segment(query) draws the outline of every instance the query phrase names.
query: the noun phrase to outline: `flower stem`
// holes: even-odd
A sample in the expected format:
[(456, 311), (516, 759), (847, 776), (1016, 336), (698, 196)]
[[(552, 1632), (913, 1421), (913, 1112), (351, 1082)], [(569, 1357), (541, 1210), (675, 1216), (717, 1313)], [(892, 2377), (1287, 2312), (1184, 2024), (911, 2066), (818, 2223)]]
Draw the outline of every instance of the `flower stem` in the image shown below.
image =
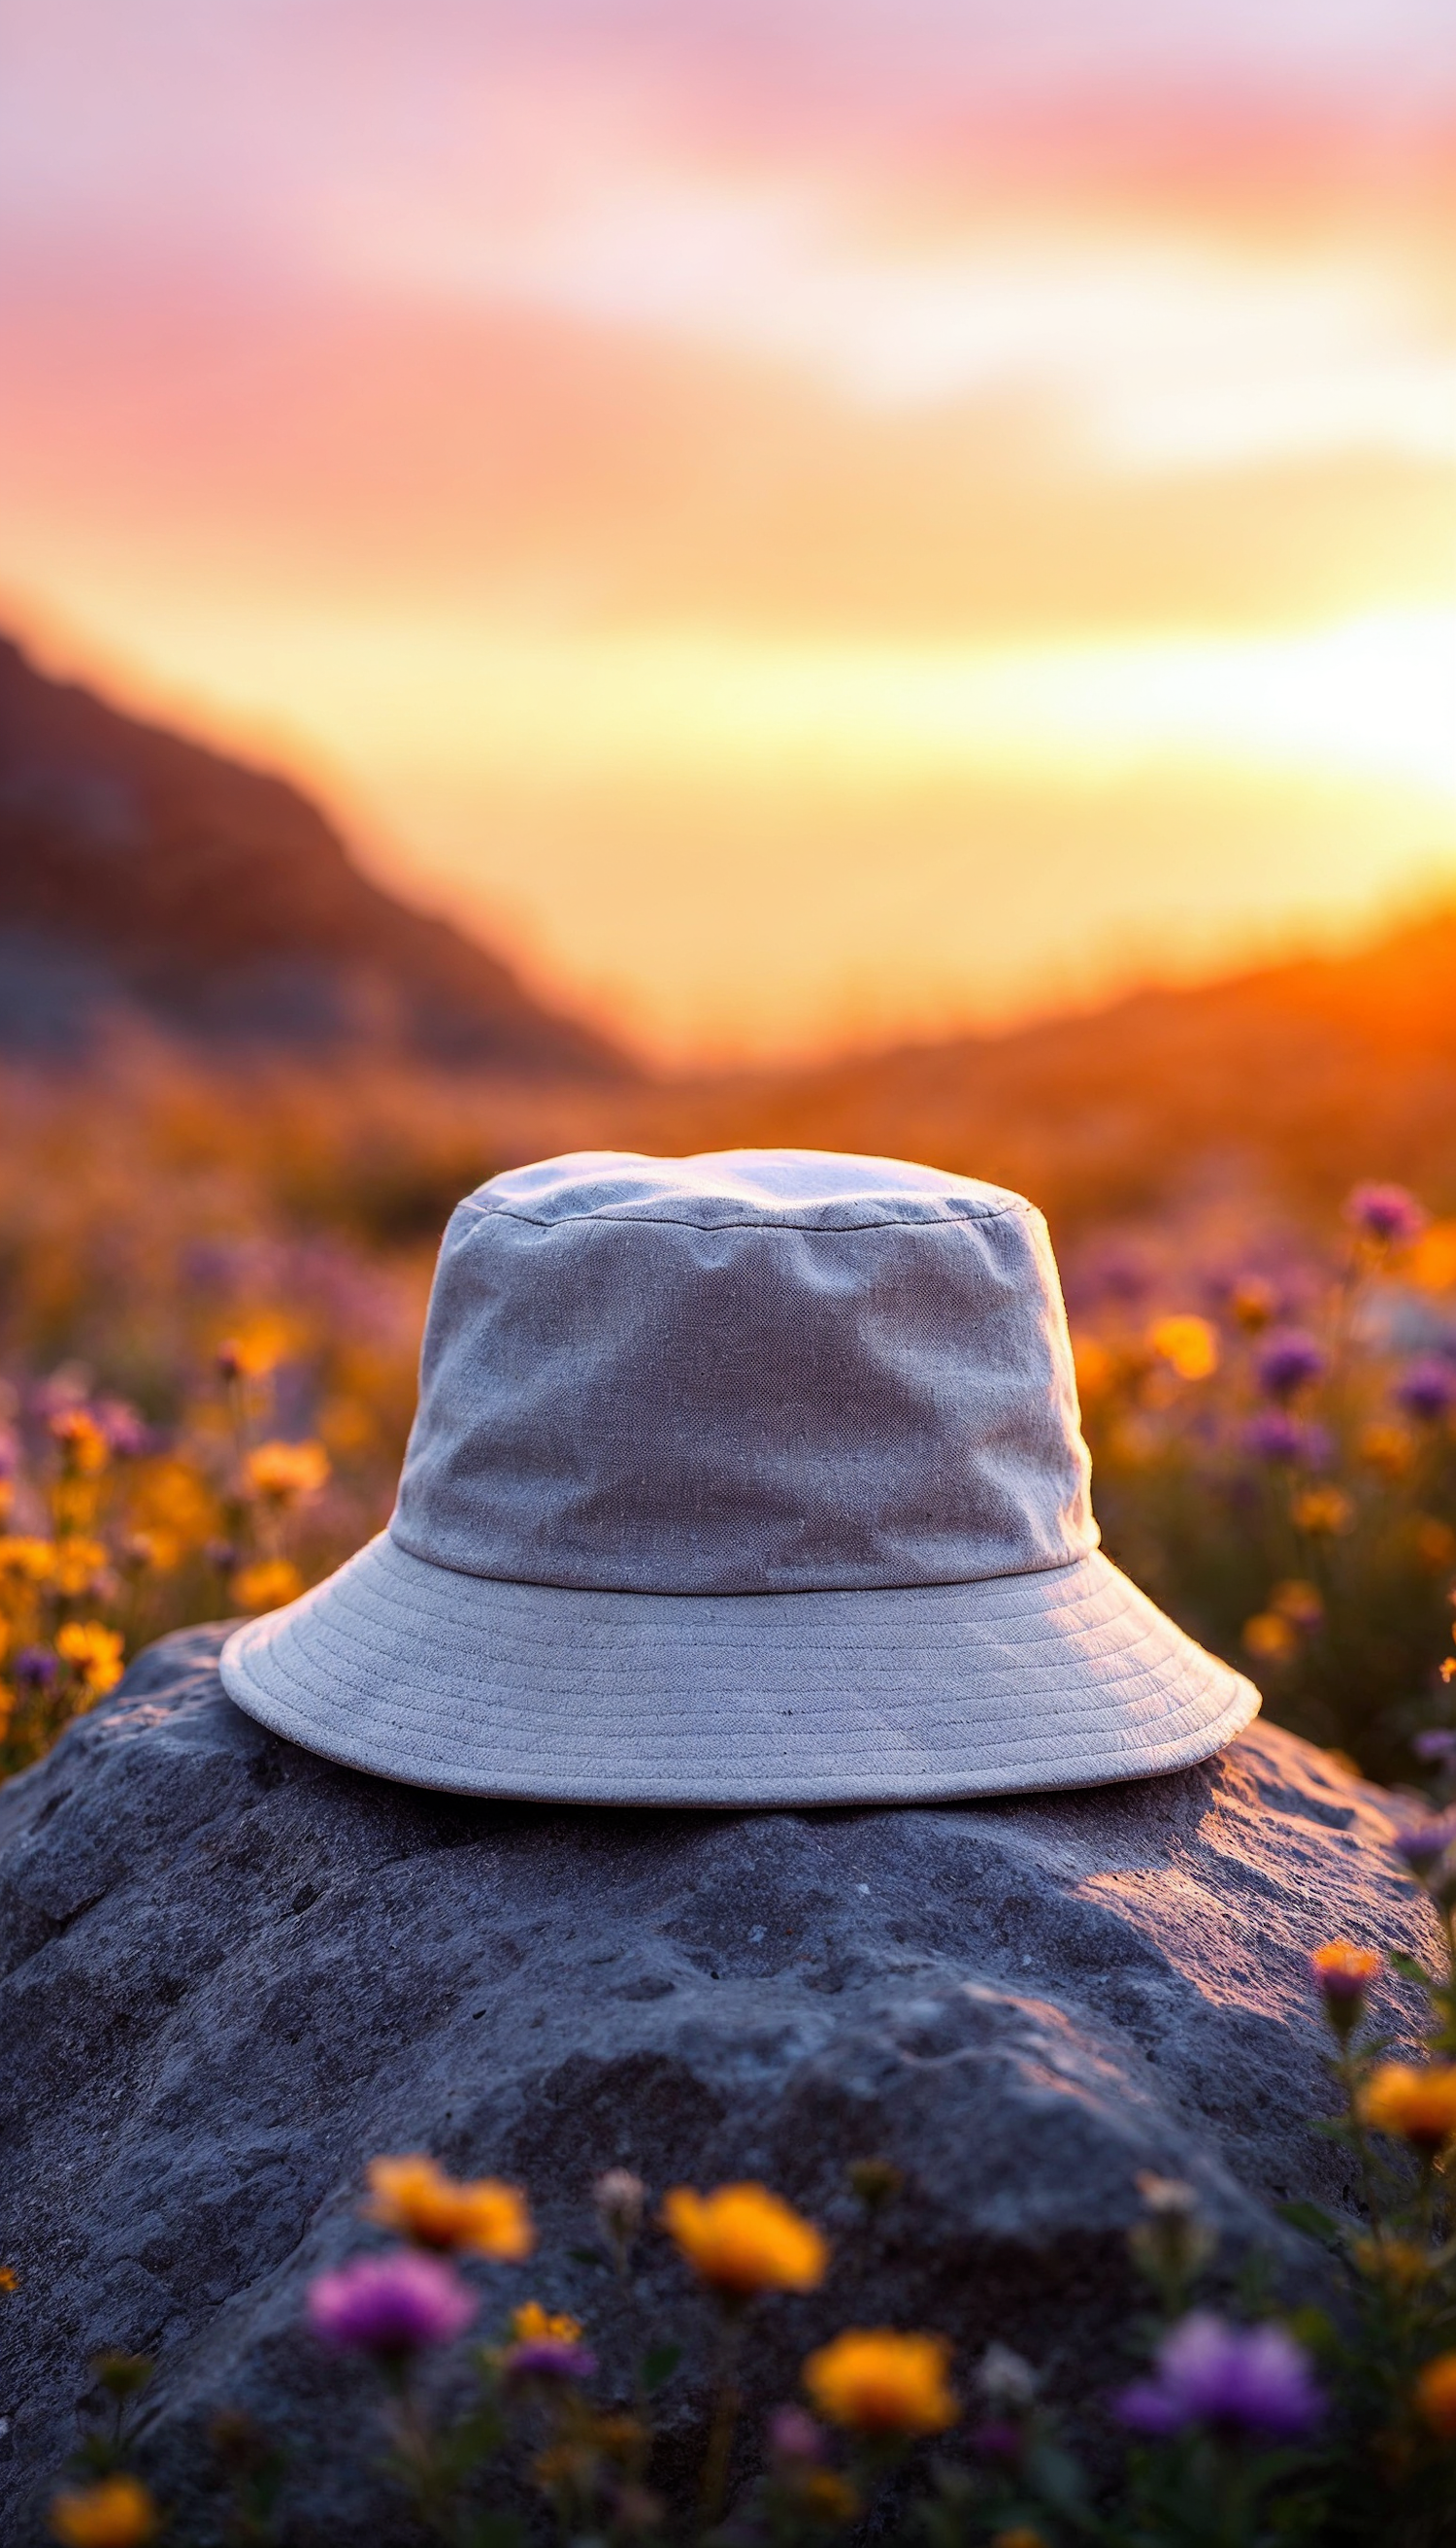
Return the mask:
[(454, 2537), (453, 2509), (448, 2488), (439, 2465), (432, 2430), (407, 2366), (401, 2364), (394, 2375), (396, 2434), (400, 2465), (423, 2525), (444, 2540)]
[(707, 2532), (720, 2517), (726, 2494), (730, 2460), (741, 2405), (738, 2375), (743, 2323), (740, 2307), (725, 2304), (720, 2321), (716, 2387), (702, 2472), (699, 2501), (699, 2532)]
[(1367, 2131), (1360, 2109), (1360, 2058), (1346, 2041), (1341, 2044), (1337, 2056), (1337, 2070), (1346, 2101), (1347, 2114), (1358, 2163), (1362, 2195), (1369, 2224), (1373, 2232), (1380, 2234), (1382, 2226), (1373, 2157)]

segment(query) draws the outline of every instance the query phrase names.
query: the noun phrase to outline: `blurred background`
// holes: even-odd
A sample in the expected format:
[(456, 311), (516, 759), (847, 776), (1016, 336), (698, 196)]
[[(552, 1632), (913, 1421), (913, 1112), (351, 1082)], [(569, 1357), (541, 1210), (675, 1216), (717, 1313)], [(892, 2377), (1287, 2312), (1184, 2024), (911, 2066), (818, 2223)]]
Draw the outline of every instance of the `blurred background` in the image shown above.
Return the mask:
[(372, 872), (503, 946), (537, 983), (670, 1061), (788, 1056), (993, 1022), (1350, 933), (1447, 873), (1456, 837), (1456, 28), (1435, 0), (5, 0), (0, 12), (0, 220), (4, 221), (1, 608), (52, 666), (100, 673), (121, 693), (322, 786)]
[(1066, 1271), (1109, 1543), (1194, 1630), (1261, 1675), (1274, 1706), (1394, 1776), (1443, 1724), (1456, 1505), (1456, 23), (1437, 0), (0, 0), (0, 1764), (22, 1760), (158, 1625), (286, 1596), (388, 1512), (433, 1246), (453, 1197), (502, 1163), (587, 1142), (668, 1149), (779, 1139), (916, 1155), (1022, 1187), (1047, 1208)]

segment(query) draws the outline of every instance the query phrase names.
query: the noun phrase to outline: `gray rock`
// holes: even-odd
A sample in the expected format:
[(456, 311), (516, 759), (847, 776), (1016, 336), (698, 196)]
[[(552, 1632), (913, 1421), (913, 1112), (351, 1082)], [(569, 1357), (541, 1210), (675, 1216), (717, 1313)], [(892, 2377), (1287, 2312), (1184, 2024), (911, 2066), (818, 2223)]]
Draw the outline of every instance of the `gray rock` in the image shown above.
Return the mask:
[[(526, 2181), (543, 2234), (532, 2266), (488, 2271), (498, 2307), (532, 2294), (589, 2318), (609, 2360), (628, 2342), (611, 2279), (567, 2252), (592, 2240), (589, 2181), (608, 2163), (632, 2164), (655, 2187), (762, 2176), (838, 2234), (838, 2266), (821, 2295), (765, 2305), (753, 2362), (757, 2404), (790, 2394), (801, 2351), (843, 2322), (934, 2325), (954, 2335), (962, 2369), (993, 2335), (1027, 2352), (1073, 2408), (1116, 2380), (1139, 2169), (1192, 2178), (1233, 2250), (1254, 2239), (1313, 2262), (1270, 2207), (1306, 2190), (1340, 2195), (1342, 2159), (1302, 2123), (1328, 2100), (1305, 1955), (1328, 1934), (1421, 1947), (1424, 1913), (1385, 1849), (1380, 1798), (1293, 1737), (1259, 1725), (1212, 1765), (1148, 1783), (947, 1809), (723, 1815), (546, 1809), (454, 1800), (341, 1772), (268, 1735), (227, 1701), (214, 1667), (221, 1629), (164, 1640), (42, 1766), (0, 1792), (0, 2137), (5, 2153), (0, 2248), (22, 2279), (0, 2318), (0, 2539), (29, 2541), (71, 2438), (88, 2356), (112, 2344), (159, 2356), (143, 2450), (163, 2496), (186, 2504), (207, 2462), (206, 2423), (223, 2402), (245, 2406), (293, 2443), (296, 2539), (403, 2541), (410, 2527), (339, 2456), (361, 2434), (367, 2380), (324, 2358), (299, 2322), (307, 2279), (366, 2240), (354, 2207), (369, 2154), (427, 2147), (452, 2168)], [(699, 2413), (702, 2313), (665, 2239), (646, 2245), (645, 2317), (689, 2332), (689, 2358), (667, 2396), (669, 2480)], [(848, 2160), (884, 2152), (906, 2172), (906, 2191), (865, 2245), (842, 2190)]]

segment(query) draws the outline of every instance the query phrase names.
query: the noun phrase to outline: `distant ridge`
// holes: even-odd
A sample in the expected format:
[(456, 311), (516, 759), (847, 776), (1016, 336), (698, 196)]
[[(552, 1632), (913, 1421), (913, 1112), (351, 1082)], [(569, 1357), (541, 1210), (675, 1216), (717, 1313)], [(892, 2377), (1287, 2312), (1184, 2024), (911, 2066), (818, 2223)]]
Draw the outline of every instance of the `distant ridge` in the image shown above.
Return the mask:
[(291, 783), (118, 711), (86, 688), (46, 679), (13, 642), (0, 637), (0, 1046), (49, 1052), (83, 1049), (105, 1023), (128, 1019), (208, 1044), (334, 1053), (377, 1051), (520, 1075), (630, 1081), (635, 1067), (606, 1038), (535, 1001), (503, 963), (448, 925), (412, 910), (364, 878), (318, 808)]
[(644, 1145), (706, 1147), (737, 1142), (800, 1144), (912, 1157), (1009, 1185), (1047, 1208), (1059, 1235), (1239, 1197), (1324, 1220), (1356, 1177), (1391, 1176), (1411, 1182), (1439, 1213), (1456, 1215), (1456, 909), (1439, 908), (1349, 952), (1276, 963), (1194, 986), (1145, 989), (1101, 1008), (993, 1034), (870, 1052), (789, 1072), (753, 1074), (658, 1096)]

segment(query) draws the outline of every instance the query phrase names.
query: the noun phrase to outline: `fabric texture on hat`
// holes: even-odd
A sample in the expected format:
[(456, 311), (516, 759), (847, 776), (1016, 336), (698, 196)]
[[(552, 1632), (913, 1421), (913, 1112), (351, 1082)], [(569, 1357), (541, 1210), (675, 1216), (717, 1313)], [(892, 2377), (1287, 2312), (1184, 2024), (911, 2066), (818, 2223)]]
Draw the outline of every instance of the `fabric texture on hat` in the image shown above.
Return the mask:
[(1098, 1552), (1065, 1569), (907, 1591), (715, 1596), (587, 1593), (446, 1572), (410, 1556), (385, 1532), (316, 1592), (235, 1632), (224, 1654), (230, 1694), (272, 1729), (349, 1766), (436, 1788), (606, 1804), (753, 1807), (934, 1799), (1101, 1783), (1170, 1770), (1204, 1758), (1253, 1718), (1259, 1693), (1194, 1644)]
[(278, 1731), (351, 1766), (433, 1787), (586, 1802), (737, 1806), (939, 1798), (1099, 1782), (1175, 1768), (1208, 1755), (1257, 1711), (1258, 1692), (1180, 1632), (1098, 1552), (1064, 1311), (1043, 1217), (1009, 1191), (900, 1162), (782, 1150), (666, 1160), (584, 1152), (496, 1178), (457, 1208), (441, 1246), (423, 1347), (419, 1404), (390, 1528), (318, 1589), (233, 1633), (221, 1666), (233, 1699)]
[(442, 1245), (422, 1356), (420, 1404), (390, 1530), (401, 1546), (429, 1561), (505, 1579), (608, 1591), (760, 1592), (952, 1582), (1068, 1562), (1095, 1544), (1066, 1327), (1045, 1222), (1016, 1196), (961, 1180), (870, 1161), (771, 1157), (741, 1184), (718, 1162), (552, 1162), (498, 1179), (456, 1210)]

